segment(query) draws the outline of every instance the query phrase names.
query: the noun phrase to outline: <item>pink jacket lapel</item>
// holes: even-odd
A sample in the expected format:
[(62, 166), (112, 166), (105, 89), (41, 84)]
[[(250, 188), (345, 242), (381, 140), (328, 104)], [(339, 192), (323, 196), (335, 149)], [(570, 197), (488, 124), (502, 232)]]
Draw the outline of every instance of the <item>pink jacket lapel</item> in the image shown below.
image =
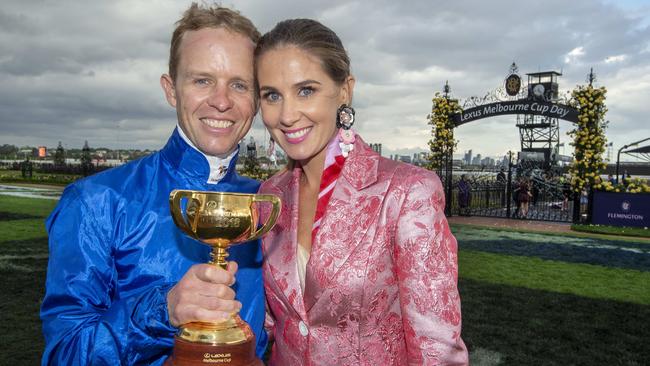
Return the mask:
[(370, 149), (358, 136), (357, 141), (345, 164), (328, 205), (319, 231), (312, 245), (311, 254), (306, 273), (304, 301), (304, 308), (309, 312), (333, 278), (339, 271), (365, 235), (368, 229), (376, 220), (389, 184), (389, 180), (378, 181), (379, 155)]
[(298, 196), (299, 192), (298, 185), (300, 173), (300, 169), (296, 168), (286, 172), (269, 186), (266, 193), (276, 194), (282, 199), (282, 210), (277, 220), (276, 225), (267, 235), (264, 240), (264, 249), (265, 261), (269, 268), (273, 279), (286, 298), (287, 303), (292, 306), (302, 319), (307, 320), (296, 264), (298, 215)]

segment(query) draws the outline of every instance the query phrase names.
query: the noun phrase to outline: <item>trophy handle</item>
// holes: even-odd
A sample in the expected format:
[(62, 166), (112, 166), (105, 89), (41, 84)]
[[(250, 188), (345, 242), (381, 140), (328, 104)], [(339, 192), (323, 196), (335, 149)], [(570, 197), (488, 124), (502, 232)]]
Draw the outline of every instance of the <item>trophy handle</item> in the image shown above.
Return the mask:
[(257, 194), (253, 196), (253, 202), (270, 202), (273, 206), (271, 213), (266, 223), (260, 228), (253, 233), (246, 241), (253, 240), (258, 238), (265, 234), (274, 226), (280, 212), (281, 206), (280, 207), (281, 202), (279, 198), (274, 195)]
[[(182, 214), (181, 203), (181, 198), (188, 198), (188, 200), (196, 200), (192, 196), (192, 192), (188, 191), (178, 190), (173, 190), (170, 194), (169, 200), (170, 204), (170, 209), (174, 223), (183, 231), (189, 235), (195, 238), (194, 231), (187, 222)], [(197, 219), (199, 215), (195, 215)], [(193, 225), (196, 226), (196, 221)]]

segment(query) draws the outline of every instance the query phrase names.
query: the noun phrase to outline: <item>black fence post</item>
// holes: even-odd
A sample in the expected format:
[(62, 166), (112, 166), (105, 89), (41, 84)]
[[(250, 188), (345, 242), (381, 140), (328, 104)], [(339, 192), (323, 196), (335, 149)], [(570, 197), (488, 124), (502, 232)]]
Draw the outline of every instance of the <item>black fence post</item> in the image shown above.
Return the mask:
[(452, 184), (453, 164), (451, 160), (451, 152), (446, 157), (446, 166), (445, 170), (446, 172), (445, 177), (446, 187), (447, 193), (446, 191), (445, 210), (445, 214), (448, 218), (452, 216), (451, 207), (452, 209)]
[(573, 218), (572, 220), (574, 224), (580, 223), (580, 210), (581, 212), (580, 202), (581, 192), (575, 192), (571, 186), (571, 193), (573, 196)]
[(512, 155), (509, 151), (508, 173), (507, 179), (506, 194), (506, 201), (507, 213), (506, 217), (511, 219), (511, 206), (512, 196), (511, 198), (512, 190), (512, 168), (513, 166), (511, 158), (512, 158)]

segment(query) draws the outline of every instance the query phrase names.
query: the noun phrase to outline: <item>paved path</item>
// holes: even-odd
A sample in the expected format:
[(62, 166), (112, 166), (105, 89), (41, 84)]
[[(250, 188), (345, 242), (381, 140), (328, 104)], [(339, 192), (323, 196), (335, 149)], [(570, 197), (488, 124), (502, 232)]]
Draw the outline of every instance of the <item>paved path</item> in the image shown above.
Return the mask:
[(64, 188), (63, 186), (57, 186), (37, 184), (30, 184), (12, 183), (8, 184), (2, 183), (0, 186), (0, 195), (4, 195), (20, 197), (52, 199), (58, 200)]
[(472, 216), (468, 217), (464, 216), (453, 216), (449, 218), (449, 223), (460, 224), (465, 224), (498, 228), (523, 229), (525, 230), (551, 232), (562, 232), (566, 233), (573, 232), (570, 228), (571, 224), (559, 222), (537, 221), (528, 220), (510, 219), (486, 217)]

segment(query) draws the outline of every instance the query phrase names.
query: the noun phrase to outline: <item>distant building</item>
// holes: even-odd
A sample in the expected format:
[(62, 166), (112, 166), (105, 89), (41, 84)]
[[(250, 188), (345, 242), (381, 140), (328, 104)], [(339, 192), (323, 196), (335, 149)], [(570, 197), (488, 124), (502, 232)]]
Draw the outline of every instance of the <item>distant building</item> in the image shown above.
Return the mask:
[(411, 156), (407, 155), (399, 155), (398, 160), (407, 163), (412, 163), (412, 161)]
[(22, 148), (17, 152), (24, 158), (30, 157), (34, 157), (38, 156), (38, 152), (37, 149), (33, 148), (25, 147), (26, 148)]
[(468, 165), (472, 164), (472, 151), (470, 148), (470, 150), (466, 152), (463, 159), (466, 165)]
[(508, 161), (509, 163), (508, 157), (509, 156), (505, 155), (495, 163), (501, 167), (508, 167)]
[(417, 153), (413, 154), (412, 164), (416, 165), (421, 166), (427, 163), (428, 159), (428, 153), (426, 152), (421, 152)]
[(380, 143), (370, 143), (369, 145), (373, 151), (377, 152), (380, 155), (382, 155), (382, 144)]
[(495, 166), (495, 161), (493, 158), (489, 157), (485, 157), (485, 158), (481, 160), (481, 164), (482, 166), (491, 167)]

